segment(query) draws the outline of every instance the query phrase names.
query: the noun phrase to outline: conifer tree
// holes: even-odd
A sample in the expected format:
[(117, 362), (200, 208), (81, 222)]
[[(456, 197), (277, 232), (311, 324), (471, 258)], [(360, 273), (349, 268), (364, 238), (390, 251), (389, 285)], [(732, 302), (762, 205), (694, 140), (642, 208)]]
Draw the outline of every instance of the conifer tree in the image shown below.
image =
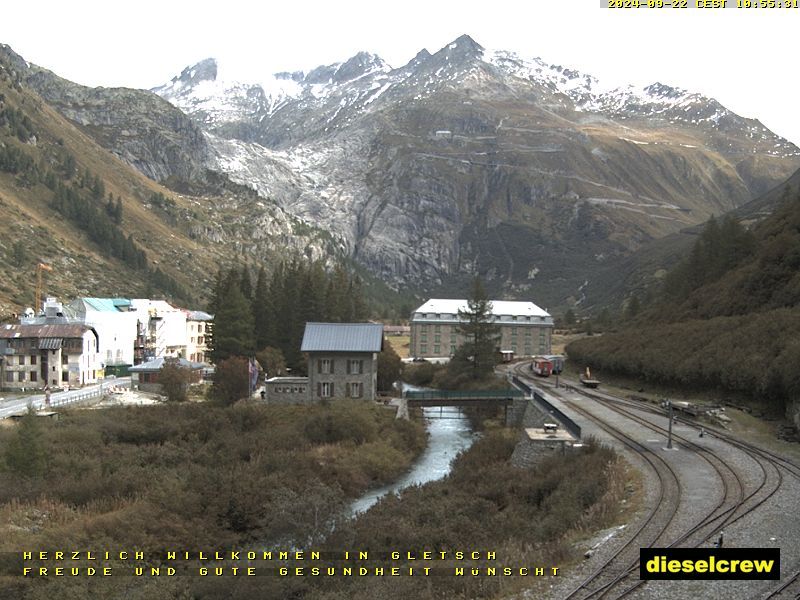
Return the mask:
[(256, 344), (256, 348), (261, 350), (267, 347), (271, 342), (274, 336), (271, 317), (272, 305), (267, 282), (266, 269), (262, 266), (259, 270), (252, 303), (252, 309), (254, 320)]
[(250, 273), (249, 266), (245, 264), (242, 268), (239, 277), (239, 285), (243, 295), (249, 302), (252, 301), (253, 295), (253, 287)]
[(244, 297), (239, 285), (229, 285), (223, 292), (214, 314), (213, 327), (213, 334), (211, 342), (210, 358), (215, 364), (232, 356), (250, 356), (255, 352), (254, 323), (250, 302)]
[(496, 344), (499, 333), (499, 327), (492, 322), (492, 305), (486, 293), (480, 277), (476, 277), (473, 282), (472, 290), (467, 309), (458, 312), (460, 322), (455, 331), (464, 338), (464, 343), (459, 347), (453, 360), (469, 370), (471, 378), (475, 380), (490, 376), (497, 361), (497, 351)]
[(10, 470), (26, 477), (33, 477), (40, 475), (46, 471), (48, 461), (42, 438), (43, 438), (37, 418), (33, 409), (29, 408), (29, 412), (21, 420), (15, 436), (8, 441), (4, 452), (6, 464)]

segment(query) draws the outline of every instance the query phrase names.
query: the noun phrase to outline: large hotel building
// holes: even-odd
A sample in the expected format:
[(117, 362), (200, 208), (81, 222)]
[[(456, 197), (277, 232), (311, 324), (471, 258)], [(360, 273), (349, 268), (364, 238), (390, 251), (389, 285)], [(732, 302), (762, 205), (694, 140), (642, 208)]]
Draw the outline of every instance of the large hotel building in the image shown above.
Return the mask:
[[(554, 324), (550, 314), (531, 302), (491, 300), (493, 321), (500, 327), (500, 335), (498, 339), (498, 352), (502, 353), (506, 359), (522, 356), (531, 356), (551, 353), (551, 336)], [(459, 323), (458, 310), (468, 310), (467, 299), (431, 299), (414, 311), (411, 321), (410, 355), (415, 358), (434, 358), (451, 357), (464, 339), (455, 332)]]

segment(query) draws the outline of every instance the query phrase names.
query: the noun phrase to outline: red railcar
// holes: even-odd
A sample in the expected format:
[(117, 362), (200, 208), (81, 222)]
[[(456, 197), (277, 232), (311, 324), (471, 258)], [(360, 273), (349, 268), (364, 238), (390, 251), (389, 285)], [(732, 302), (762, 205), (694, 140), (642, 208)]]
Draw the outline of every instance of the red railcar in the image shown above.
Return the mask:
[(531, 368), (534, 374), (544, 377), (549, 377), (553, 371), (553, 362), (543, 357), (534, 357)]

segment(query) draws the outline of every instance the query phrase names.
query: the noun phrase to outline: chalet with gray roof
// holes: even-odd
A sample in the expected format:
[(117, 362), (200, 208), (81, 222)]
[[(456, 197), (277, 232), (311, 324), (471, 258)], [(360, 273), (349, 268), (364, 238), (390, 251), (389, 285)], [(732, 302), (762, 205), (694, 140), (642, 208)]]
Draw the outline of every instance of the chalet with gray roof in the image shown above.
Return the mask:
[(377, 385), (377, 354), (381, 351), (383, 339), (383, 325), (368, 323), (307, 323), (301, 349), (309, 356), (308, 367), (311, 393), (317, 398), (330, 398), (339, 397), (375, 400)]
[(308, 355), (308, 377), (275, 377), (266, 381), (266, 395), (269, 402), (316, 402), (324, 399), (343, 398), (375, 400), (377, 388), (377, 354), (381, 351), (383, 342), (383, 325), (368, 323), (307, 323), (300, 350)]

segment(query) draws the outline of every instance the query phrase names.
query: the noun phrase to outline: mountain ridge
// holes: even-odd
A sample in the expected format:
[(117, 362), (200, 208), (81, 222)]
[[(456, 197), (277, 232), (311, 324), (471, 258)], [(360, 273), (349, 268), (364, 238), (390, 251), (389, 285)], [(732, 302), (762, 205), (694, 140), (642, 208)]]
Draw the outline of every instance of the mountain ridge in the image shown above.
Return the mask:
[[(264, 194), (272, 194), (287, 211), (313, 223), (319, 217), (343, 239), (348, 253), (396, 286), (411, 284), (435, 289), (455, 285), (474, 269), (495, 280), (495, 289), (510, 296), (538, 293), (552, 306), (569, 302), (599, 259), (630, 253), (643, 243), (739, 206), (780, 182), (800, 165), (800, 150), (753, 120), (742, 118), (709, 98), (658, 82), (638, 89), (631, 86), (606, 89), (594, 76), (500, 50), (487, 50), (468, 36), (461, 36), (432, 54), (424, 50), (405, 65), (393, 69), (379, 57), (363, 53), (348, 60), (303, 72), (275, 75), (285, 83), (266, 91), (255, 84), (224, 83), (224, 69), (218, 69), (215, 85), (198, 90), (165, 86), (153, 89), (190, 115), (206, 131), (216, 159), (212, 167)], [(569, 270), (566, 294), (556, 288)], [(345, 64), (361, 67), (336, 76)], [(527, 250), (518, 238), (529, 238), (535, 243)], [(278, 171), (294, 174), (282, 181)]]
[[(492, 292), (510, 297), (533, 297), (548, 307), (573, 304), (601, 265), (632, 253), (643, 244), (741, 205), (787, 178), (800, 164), (800, 150), (754, 121), (726, 112), (712, 100), (662, 84), (601, 98), (603, 86), (588, 74), (484, 47), (463, 35), (433, 54), (424, 49), (402, 67), (392, 68), (376, 55), (365, 53), (304, 72), (278, 72), (261, 85), (224, 82), (225, 68), (210, 58), (192, 65), (155, 90), (175, 106), (147, 91), (77, 86), (24, 61), (18, 67), (26, 83), (98, 143), (141, 172), (181, 193), (201, 195), (219, 178), (250, 189), (280, 212), (278, 231), (290, 220), (328, 235), (330, 251), (355, 260), (396, 289), (411, 287), (423, 293), (457, 293), (475, 272), (485, 276)], [(252, 257), (263, 252), (258, 245), (235, 237)], [(233, 242), (220, 232), (220, 243)]]

